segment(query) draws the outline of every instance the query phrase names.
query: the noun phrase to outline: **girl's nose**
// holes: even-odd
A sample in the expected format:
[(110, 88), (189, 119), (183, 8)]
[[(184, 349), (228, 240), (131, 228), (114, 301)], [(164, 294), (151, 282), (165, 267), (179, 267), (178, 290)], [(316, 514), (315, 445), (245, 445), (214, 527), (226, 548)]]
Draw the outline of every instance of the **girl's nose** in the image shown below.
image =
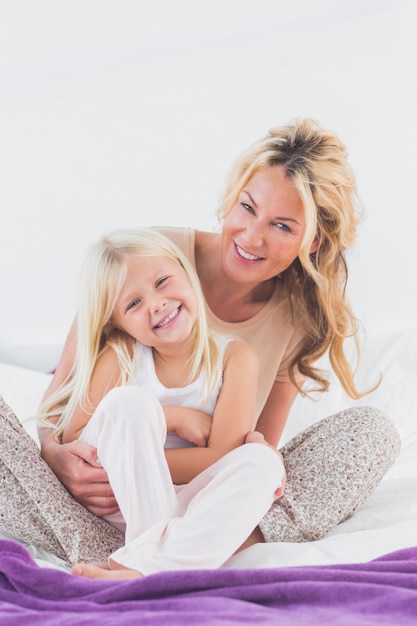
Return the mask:
[(151, 303), (151, 309), (153, 313), (156, 313), (160, 311), (167, 305), (167, 299), (161, 296), (156, 296)]

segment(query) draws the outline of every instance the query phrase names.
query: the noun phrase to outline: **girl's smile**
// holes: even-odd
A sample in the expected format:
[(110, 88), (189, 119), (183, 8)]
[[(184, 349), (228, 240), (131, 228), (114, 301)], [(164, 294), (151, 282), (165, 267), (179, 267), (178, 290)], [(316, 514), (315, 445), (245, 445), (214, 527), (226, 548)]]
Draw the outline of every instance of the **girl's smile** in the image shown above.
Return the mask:
[(180, 305), (169, 314), (163, 317), (154, 327), (156, 329), (163, 329), (169, 327), (174, 323), (182, 308), (182, 305)]

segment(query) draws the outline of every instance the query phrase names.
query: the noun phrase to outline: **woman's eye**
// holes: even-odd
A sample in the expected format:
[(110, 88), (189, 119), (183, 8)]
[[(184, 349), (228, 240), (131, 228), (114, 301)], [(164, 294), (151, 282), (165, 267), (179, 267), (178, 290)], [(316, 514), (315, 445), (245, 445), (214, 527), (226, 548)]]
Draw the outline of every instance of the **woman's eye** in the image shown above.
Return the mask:
[(279, 229), (284, 231), (287, 232), (291, 232), (291, 230), (288, 226), (287, 224), (283, 223), (275, 223), (274, 225)]
[(241, 206), (247, 211), (251, 213), (254, 213), (254, 211), (252, 207), (249, 204), (241, 202)]

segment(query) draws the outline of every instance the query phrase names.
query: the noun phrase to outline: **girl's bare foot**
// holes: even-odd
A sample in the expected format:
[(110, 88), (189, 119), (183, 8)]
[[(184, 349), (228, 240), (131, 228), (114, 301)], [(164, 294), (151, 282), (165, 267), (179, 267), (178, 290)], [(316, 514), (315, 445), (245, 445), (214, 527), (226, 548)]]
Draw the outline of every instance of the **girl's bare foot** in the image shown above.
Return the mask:
[(95, 579), (120, 580), (135, 579), (143, 576), (138, 571), (125, 568), (117, 569), (110, 569), (108, 565), (104, 563), (99, 565), (79, 563), (72, 567), (72, 573), (75, 575)]

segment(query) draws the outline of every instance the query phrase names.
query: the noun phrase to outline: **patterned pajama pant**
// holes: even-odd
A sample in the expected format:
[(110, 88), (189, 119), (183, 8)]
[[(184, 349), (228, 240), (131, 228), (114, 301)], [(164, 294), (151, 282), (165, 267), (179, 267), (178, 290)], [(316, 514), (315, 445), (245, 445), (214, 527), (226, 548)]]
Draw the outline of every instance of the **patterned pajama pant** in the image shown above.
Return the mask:
[[(334, 527), (351, 516), (373, 491), (396, 459), (400, 446), (399, 436), (391, 422), (378, 410), (366, 406), (346, 410), (321, 420), (289, 441), (281, 450), (284, 458), (287, 476), (284, 496), (271, 507), (259, 524), (266, 542), (300, 542), (316, 540), (324, 536)], [(102, 519), (96, 517), (75, 501), (43, 460), (35, 443), (26, 432), (10, 408), (0, 397), (0, 529), (21, 541), (32, 544), (69, 562), (106, 560), (109, 555), (125, 543), (122, 534)]]

